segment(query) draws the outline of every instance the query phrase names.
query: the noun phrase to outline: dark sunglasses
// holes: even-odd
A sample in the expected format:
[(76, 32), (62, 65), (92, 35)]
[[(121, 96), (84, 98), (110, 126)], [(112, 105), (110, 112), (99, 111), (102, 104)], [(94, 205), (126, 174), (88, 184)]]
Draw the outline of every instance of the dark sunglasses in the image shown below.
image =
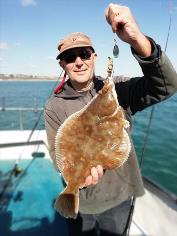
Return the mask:
[(90, 59), (91, 55), (92, 55), (92, 51), (88, 49), (80, 49), (82, 50), (73, 51), (75, 50), (65, 53), (61, 58), (61, 60), (63, 60), (67, 63), (71, 63), (75, 62), (76, 58), (79, 57), (83, 60), (87, 60)]

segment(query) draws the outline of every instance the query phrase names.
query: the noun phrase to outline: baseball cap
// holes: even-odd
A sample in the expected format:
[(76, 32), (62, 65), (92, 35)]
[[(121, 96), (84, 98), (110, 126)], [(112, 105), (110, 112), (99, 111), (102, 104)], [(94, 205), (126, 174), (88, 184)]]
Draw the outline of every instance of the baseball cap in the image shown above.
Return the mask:
[(81, 32), (75, 32), (73, 33), (72, 33), (67, 36), (59, 42), (58, 47), (59, 53), (57, 57), (56, 56), (56, 60), (60, 59), (62, 53), (66, 51), (67, 50), (74, 48), (81, 47), (91, 47), (94, 53), (94, 47), (93, 49), (92, 43), (89, 37), (83, 33)]

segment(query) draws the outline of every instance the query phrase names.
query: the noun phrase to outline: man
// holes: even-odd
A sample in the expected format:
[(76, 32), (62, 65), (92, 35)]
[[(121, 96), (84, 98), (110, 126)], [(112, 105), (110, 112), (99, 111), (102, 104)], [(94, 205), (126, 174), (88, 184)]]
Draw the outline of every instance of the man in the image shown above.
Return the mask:
[[(153, 40), (145, 36), (139, 29), (131, 12), (127, 7), (114, 4), (109, 4), (105, 13), (107, 21), (111, 26), (114, 33), (122, 40), (131, 46), (132, 53), (140, 65), (145, 76), (133, 78), (126, 80), (122, 77), (115, 77), (115, 85), (120, 104), (125, 111), (126, 118), (131, 122), (131, 115), (167, 98), (177, 91), (177, 75), (165, 53), (161, 51), (160, 46), (156, 44)], [(91, 169), (90, 174), (86, 179), (84, 188), (80, 190), (80, 202), (79, 215), (76, 220), (66, 220), (69, 226), (69, 231), (70, 235), (96, 235), (97, 232), (95, 228), (99, 229), (99, 235), (122, 235), (125, 230), (130, 207), (130, 200), (132, 196), (138, 197), (144, 194), (143, 185), (133, 145), (127, 162), (121, 167), (115, 170), (103, 171), (102, 165), (96, 166)], [(58, 46), (59, 52), (57, 59), (59, 63), (69, 78), (64, 84), (60, 91), (51, 98), (46, 105), (45, 110), (45, 120), (50, 154), (55, 166), (55, 156), (54, 141), (57, 130), (67, 117), (84, 107), (94, 96), (103, 85), (103, 80), (99, 77), (95, 76), (95, 66), (96, 54), (92, 44), (90, 38), (82, 33), (72, 33), (61, 41)]]

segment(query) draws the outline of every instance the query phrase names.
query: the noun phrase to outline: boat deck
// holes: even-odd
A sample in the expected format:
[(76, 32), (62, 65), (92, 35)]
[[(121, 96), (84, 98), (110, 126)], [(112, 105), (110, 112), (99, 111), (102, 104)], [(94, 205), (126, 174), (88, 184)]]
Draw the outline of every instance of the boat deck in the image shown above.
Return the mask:
[[(43, 144), (34, 144), (33, 140), (42, 140), (46, 141), (44, 131), (40, 132), (35, 132), (31, 140), (31, 145), (24, 146), (23, 144), (24, 140), (27, 140), (30, 132), (28, 131), (7, 131), (3, 132), (0, 132), (0, 144), (8, 143), (7, 147), (0, 149), (0, 193), (2, 193), (5, 186), (6, 188), (0, 199), (0, 236), (32, 236), (43, 235), (48, 236), (63, 235), (61, 236), (67, 235), (67, 231), (64, 219), (53, 209), (53, 204), (56, 197), (63, 187), (62, 182), (57, 171), (55, 171), (49, 158), (47, 147)], [(20, 161), (18, 167), (23, 171), (16, 177), (11, 174), (17, 160)], [(15, 139), (15, 146), (12, 145)]]

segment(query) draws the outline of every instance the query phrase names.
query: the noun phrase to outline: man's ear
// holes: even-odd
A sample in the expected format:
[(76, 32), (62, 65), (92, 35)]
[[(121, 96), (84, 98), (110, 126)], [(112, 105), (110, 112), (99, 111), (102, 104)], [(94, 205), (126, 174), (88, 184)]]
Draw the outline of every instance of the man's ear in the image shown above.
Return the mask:
[(97, 57), (97, 55), (98, 54), (94, 53), (94, 61), (96, 61)]
[(58, 62), (60, 66), (64, 69), (64, 62), (62, 61), (60, 61)]

